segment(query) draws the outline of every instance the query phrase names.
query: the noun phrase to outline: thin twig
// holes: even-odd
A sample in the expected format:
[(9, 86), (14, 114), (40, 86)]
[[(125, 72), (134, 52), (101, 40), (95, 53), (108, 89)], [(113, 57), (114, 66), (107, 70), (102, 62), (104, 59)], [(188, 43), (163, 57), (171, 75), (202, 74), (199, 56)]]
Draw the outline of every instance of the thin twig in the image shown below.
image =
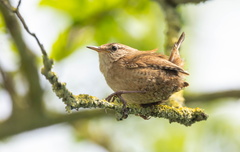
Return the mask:
[(21, 4), (21, 0), (19, 0), (17, 7), (17, 9), (18, 11)]
[(47, 55), (46, 50), (45, 52), (44, 46), (43, 46), (38, 38), (35, 33), (31, 32), (28, 27), (24, 19), (20, 13), (19, 10), (21, 4), (21, 0), (19, 0), (18, 4), (16, 8), (12, 7), (10, 4), (3, 0), (0, 1), (9, 9), (14, 13), (15, 13), (21, 22), (24, 28), (27, 32), (28, 33), (32, 36), (34, 37), (38, 44), (40, 48), (43, 55)]

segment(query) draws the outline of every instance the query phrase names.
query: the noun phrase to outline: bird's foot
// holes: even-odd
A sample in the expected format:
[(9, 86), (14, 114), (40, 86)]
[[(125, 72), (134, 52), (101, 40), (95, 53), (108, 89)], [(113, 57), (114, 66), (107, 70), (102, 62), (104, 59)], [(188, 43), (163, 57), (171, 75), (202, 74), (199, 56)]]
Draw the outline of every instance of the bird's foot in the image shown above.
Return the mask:
[(147, 91), (124, 91), (120, 90), (122, 91), (117, 91), (111, 94), (106, 98), (104, 99), (107, 100), (109, 102), (114, 102), (112, 101), (116, 98), (115, 97), (121, 98), (122, 93), (123, 94), (136, 93), (144, 93)]
[(128, 117), (128, 109), (126, 105), (127, 105), (127, 104), (126, 100), (122, 97), (122, 94), (137, 93), (145, 93), (145, 91), (117, 91), (109, 95), (106, 99), (108, 102), (113, 102), (116, 97), (118, 97), (123, 104), (122, 111), (122, 118), (121, 116), (120, 120), (125, 119)]

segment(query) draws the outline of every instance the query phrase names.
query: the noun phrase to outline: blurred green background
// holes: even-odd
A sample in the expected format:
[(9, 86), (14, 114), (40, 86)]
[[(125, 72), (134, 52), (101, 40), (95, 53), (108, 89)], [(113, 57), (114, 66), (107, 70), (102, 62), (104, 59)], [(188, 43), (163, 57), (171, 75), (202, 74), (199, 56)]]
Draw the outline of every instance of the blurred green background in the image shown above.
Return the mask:
[[(39, 72), (42, 66), (41, 53), (35, 41), (22, 29), (22, 38), (26, 44), (33, 59), (33, 63), (39, 76), (36, 83), (30, 84), (32, 70), (27, 68), (28, 61), (24, 60), (14, 40), (5, 24), (4, 17), (0, 13), (0, 65), (1, 69), (0, 82), (0, 152), (14, 152), (25, 151), (50, 152), (54, 151), (63, 152), (68, 151), (105, 152), (109, 151), (122, 152), (128, 151), (139, 152), (155, 152), (159, 151), (166, 152), (236, 152), (240, 151), (240, 109), (239, 95), (232, 95), (230, 91), (240, 92), (240, 83), (239, 58), (240, 52), (238, 44), (240, 32), (240, 2), (236, 0), (229, 1), (225, 0), (212, 1), (196, 4), (188, 3), (179, 5), (175, 8), (170, 5), (179, 16), (180, 22), (165, 19), (169, 12), (161, 0), (156, 1), (142, 0), (70, 0), (62, 2), (54, 0), (34, 0), (21, 2), (20, 10), (31, 31), (35, 32), (51, 57), (56, 62), (53, 69), (58, 75), (60, 80), (67, 83), (67, 88), (75, 94), (84, 93), (103, 98), (112, 92), (107, 85), (98, 68), (98, 57), (96, 52), (86, 49), (85, 45), (100, 45), (111, 42), (122, 43), (141, 50), (150, 50), (158, 47), (160, 53), (166, 52), (167, 37), (166, 33), (169, 29), (168, 23), (180, 24), (180, 32), (185, 31), (186, 38), (181, 49), (181, 54), (186, 62), (186, 68), (191, 74), (186, 80), (191, 84), (185, 91), (187, 98), (186, 105), (190, 107), (201, 107), (209, 114), (208, 120), (194, 124), (189, 128), (176, 123), (170, 124), (167, 120), (152, 118), (148, 121), (133, 115), (123, 121), (116, 121), (114, 115), (109, 111), (103, 111), (94, 115), (94, 110), (83, 110), (69, 114), (65, 113), (64, 104), (53, 93), (49, 84)], [(39, 98), (36, 99), (36, 95), (31, 95), (31, 86), (36, 86), (39, 82)], [(211, 99), (204, 99), (204, 95), (219, 93), (221, 95)], [(191, 99), (195, 94), (199, 94), (202, 98)], [(17, 1), (12, 1), (13, 6), (17, 6)], [(222, 92), (230, 92), (223, 96)], [(79, 116), (86, 114), (86, 118)], [(41, 102), (36, 104), (35, 99)], [(13, 91), (7, 86), (12, 86)]]

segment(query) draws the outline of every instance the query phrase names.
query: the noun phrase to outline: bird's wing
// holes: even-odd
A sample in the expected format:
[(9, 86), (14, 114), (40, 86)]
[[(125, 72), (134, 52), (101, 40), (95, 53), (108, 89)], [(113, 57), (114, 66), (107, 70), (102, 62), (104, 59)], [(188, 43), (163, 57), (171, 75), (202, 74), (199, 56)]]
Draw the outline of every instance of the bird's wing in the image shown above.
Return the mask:
[(126, 67), (131, 69), (136, 68), (149, 68), (157, 70), (159, 69), (168, 70), (184, 73), (183, 74), (189, 75), (189, 73), (188, 72), (184, 70), (180, 67), (173, 63), (169, 61), (168, 60), (166, 56), (164, 55), (159, 54), (150, 52), (149, 53), (145, 52), (147, 53), (141, 53), (137, 55), (136, 54), (132, 56), (127, 56), (129, 57), (125, 58), (126, 63)]

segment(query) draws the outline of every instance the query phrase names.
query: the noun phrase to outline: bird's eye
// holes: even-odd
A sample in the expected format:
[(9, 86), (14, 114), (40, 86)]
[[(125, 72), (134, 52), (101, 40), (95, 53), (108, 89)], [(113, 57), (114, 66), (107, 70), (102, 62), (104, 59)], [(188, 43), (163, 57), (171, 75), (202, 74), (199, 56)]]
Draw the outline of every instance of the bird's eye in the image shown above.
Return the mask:
[(119, 48), (116, 46), (112, 46), (111, 50), (112, 49), (114, 51), (115, 51)]

